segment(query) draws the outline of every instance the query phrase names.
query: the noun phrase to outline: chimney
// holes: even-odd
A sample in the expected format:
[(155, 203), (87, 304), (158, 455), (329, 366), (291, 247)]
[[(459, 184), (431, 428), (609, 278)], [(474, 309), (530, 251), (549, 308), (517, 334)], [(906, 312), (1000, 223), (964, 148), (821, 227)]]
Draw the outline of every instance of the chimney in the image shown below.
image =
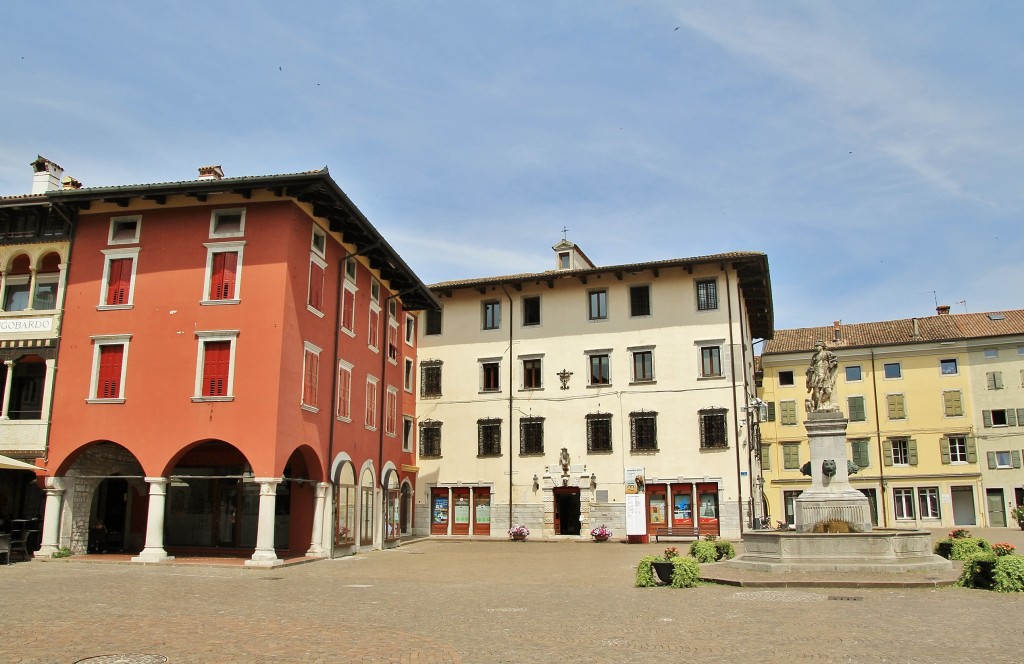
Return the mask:
[(912, 318), (912, 337), (916, 339), (920, 337), (919, 323), (918, 318), (914, 317), (916, 318)]
[(220, 165), (213, 165), (211, 166), (203, 166), (198, 169), (199, 175), (199, 180), (220, 180), (224, 178), (224, 173)]
[(61, 189), (61, 181), (60, 179), (63, 174), (63, 170), (60, 166), (45, 158), (37, 155), (37, 159), (30, 164), (33, 168), (34, 173), (31, 194), (35, 195), (47, 192)]
[(950, 315), (950, 305), (940, 305), (936, 307), (936, 311), (938, 315)]
[(62, 188), (68, 190), (78, 190), (83, 188), (83, 183), (70, 176), (66, 176), (61, 180)]
[(841, 336), (840, 325), (841, 321), (836, 320), (833, 324), (833, 340), (835, 344), (841, 341)]

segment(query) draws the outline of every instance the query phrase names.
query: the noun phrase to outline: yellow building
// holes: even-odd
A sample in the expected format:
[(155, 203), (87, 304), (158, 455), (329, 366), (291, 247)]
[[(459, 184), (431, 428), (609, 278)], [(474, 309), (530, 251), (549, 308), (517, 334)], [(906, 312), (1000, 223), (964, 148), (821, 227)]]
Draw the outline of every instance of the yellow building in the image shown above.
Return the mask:
[(871, 505), (873, 523), (881, 527), (920, 527), (987, 526), (986, 489), (983, 480), (984, 455), (979, 448), (982, 415), (975, 404), (987, 386), (980, 383), (972, 364), (985, 355), (976, 349), (1024, 333), (1024, 312), (950, 315), (948, 307), (939, 307), (939, 315), (921, 318), (776, 331), (773, 339), (766, 342), (761, 359), (762, 382), (759, 397), (765, 401), (760, 446), (765, 496), (771, 520), (793, 523), (793, 501), (811, 481), (799, 470), (809, 459), (805, 422), (805, 371), (817, 340), (824, 341), (839, 361), (834, 399), (849, 419), (847, 457), (860, 468), (851, 478), (852, 485), (866, 494)]

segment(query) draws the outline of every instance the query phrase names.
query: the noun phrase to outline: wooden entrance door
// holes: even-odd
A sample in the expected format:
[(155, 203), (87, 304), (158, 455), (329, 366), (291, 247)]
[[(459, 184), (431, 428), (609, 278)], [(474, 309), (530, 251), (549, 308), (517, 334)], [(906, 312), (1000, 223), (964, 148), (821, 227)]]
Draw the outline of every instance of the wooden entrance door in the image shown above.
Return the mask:
[(655, 535), (658, 529), (666, 527), (668, 523), (667, 494), (665, 485), (653, 485), (649, 484), (646, 486), (647, 512), (647, 529), (648, 535)]
[(671, 503), (672, 509), (671, 520), (671, 524), (674, 529), (680, 529), (681, 531), (694, 530), (693, 502), (693, 485), (689, 483), (671, 484)]
[(474, 505), (473, 516), (473, 533), (477, 535), (490, 535), (491, 496), (489, 487), (479, 487), (474, 489), (473, 496)]
[(720, 535), (719, 514), (719, 504), (718, 485), (714, 483), (703, 483), (698, 485), (698, 526), (700, 535)]
[(554, 530), (556, 534), (565, 535), (580, 535), (580, 490), (576, 487), (558, 487), (553, 489), (554, 499)]
[(452, 520), (451, 535), (468, 535), (470, 528), (470, 491), (468, 487), (460, 487), (451, 489), (452, 495)]
[(431, 494), (431, 535), (447, 535), (449, 522), (449, 493), (447, 488), (433, 488)]

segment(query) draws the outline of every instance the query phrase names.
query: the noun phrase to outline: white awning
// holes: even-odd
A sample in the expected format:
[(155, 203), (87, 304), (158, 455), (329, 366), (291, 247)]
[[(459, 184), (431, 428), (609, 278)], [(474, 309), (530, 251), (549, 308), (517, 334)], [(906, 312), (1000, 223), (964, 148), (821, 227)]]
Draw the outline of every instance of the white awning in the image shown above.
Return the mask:
[(45, 470), (34, 465), (11, 458), (6, 456), (0, 455), (0, 469), (38, 470)]

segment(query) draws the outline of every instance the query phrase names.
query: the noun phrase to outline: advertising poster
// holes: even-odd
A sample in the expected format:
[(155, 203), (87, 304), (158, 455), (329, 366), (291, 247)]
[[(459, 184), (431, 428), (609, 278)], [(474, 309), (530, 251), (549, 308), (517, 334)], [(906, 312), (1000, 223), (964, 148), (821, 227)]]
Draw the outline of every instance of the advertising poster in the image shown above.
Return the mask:
[(625, 501), (626, 535), (646, 535), (645, 500), (645, 472), (643, 467), (636, 468), (626, 468), (624, 477), (625, 487)]
[(445, 496), (435, 496), (433, 501), (432, 518), (433, 523), (438, 524), (445, 524), (448, 520), (448, 498)]

